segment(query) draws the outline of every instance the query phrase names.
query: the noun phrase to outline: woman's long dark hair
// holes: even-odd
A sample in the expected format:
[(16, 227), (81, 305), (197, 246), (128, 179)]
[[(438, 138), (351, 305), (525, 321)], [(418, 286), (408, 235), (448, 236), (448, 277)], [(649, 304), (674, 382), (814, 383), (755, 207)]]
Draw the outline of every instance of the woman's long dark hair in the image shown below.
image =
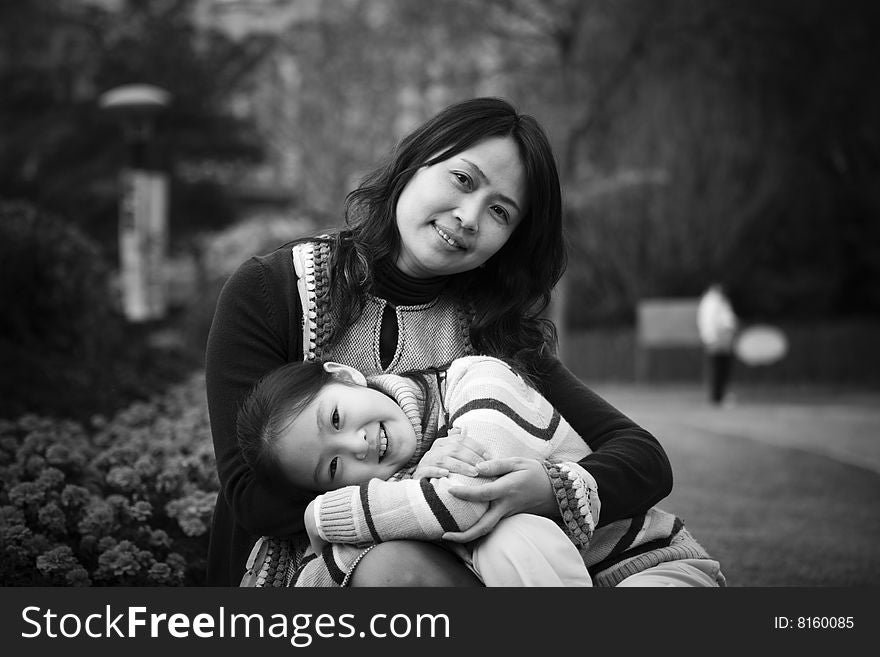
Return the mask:
[(395, 217), (397, 201), (407, 183), (419, 169), (447, 159), (491, 137), (511, 137), (517, 145), (525, 173), (525, 214), (505, 245), (481, 267), (452, 276), (446, 291), (474, 311), (471, 340), (477, 352), (516, 361), (526, 374), (533, 374), (536, 361), (543, 353), (556, 351), (556, 331), (551, 321), (541, 316), (551, 300), (551, 291), (565, 270), (566, 258), (562, 226), (562, 206), (560, 185), (555, 160), (546, 133), (532, 116), (519, 114), (511, 104), (498, 98), (477, 98), (449, 106), (402, 140), (386, 164), (367, 176), (359, 187), (346, 197), (346, 227), (336, 236), (329, 291), (333, 298), (334, 330), (330, 343), (341, 337), (342, 331), (361, 315), (376, 263), (393, 262), (401, 247)]

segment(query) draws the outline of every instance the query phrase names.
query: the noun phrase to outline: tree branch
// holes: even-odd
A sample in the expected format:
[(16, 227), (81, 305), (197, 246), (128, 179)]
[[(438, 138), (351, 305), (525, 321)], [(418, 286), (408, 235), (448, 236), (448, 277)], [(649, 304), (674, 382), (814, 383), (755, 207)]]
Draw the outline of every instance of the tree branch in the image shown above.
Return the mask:
[(616, 65), (598, 86), (594, 101), (586, 110), (585, 114), (572, 125), (566, 141), (567, 144), (563, 161), (564, 170), (574, 175), (577, 162), (578, 145), (590, 132), (617, 91), (629, 77), (637, 62), (646, 51), (653, 32), (667, 8), (666, 4), (661, 2), (651, 2), (651, 9), (640, 24)]

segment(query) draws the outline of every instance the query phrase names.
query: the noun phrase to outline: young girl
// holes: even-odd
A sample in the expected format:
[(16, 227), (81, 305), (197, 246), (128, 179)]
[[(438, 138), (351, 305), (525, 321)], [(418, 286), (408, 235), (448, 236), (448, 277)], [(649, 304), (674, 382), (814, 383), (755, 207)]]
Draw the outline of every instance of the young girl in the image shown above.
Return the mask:
[[(297, 570), (280, 563), (281, 549), (257, 556), (242, 585), (265, 585), (269, 570), (285, 572), (283, 584), (301, 586), (346, 585), (357, 561), (377, 543), (402, 539), (434, 541), (469, 528), (485, 514), (487, 504), (462, 500), (454, 495), (456, 487), (485, 485), (490, 479), (460, 475), (427, 479), (412, 478), (423, 455), (437, 437), (456, 430), (474, 437), (490, 458), (521, 457), (539, 459), (559, 507), (560, 523), (526, 513), (511, 515), (467, 549), (458, 544), (456, 552), (489, 586), (590, 586), (591, 579), (583, 564), (603, 562), (595, 571), (602, 582), (616, 584), (632, 573), (658, 563), (690, 558), (703, 560), (702, 570), (688, 565), (698, 577), (718, 574), (718, 567), (673, 517), (654, 509), (645, 532), (625, 540), (612, 532), (599, 542), (607, 545), (612, 539), (620, 554), (613, 558), (589, 550), (600, 508), (595, 481), (578, 463), (590, 450), (546, 399), (499, 359), (473, 356), (457, 359), (447, 368), (406, 375), (377, 375), (366, 378), (359, 371), (337, 363), (309, 362), (284, 366), (263, 379), (246, 399), (239, 414), (239, 438), (246, 461), (276, 489), (302, 488), (324, 492), (308, 505), (304, 518), (313, 551)], [(634, 554), (640, 556), (639, 569), (618, 567)]]
[[(229, 278), (218, 300), (206, 351), (207, 396), (221, 492), (213, 515), (207, 580), (210, 585), (238, 584), (251, 548), (260, 536), (298, 535), (296, 559), (306, 544), (302, 515), (314, 492), (302, 488), (282, 496), (256, 478), (241, 456), (235, 433), (236, 411), (247, 392), (263, 375), (287, 363), (315, 359), (339, 361), (369, 374), (390, 373), (440, 366), (464, 355), (482, 353), (517, 362), (592, 451), (578, 463), (597, 482), (604, 524), (643, 513), (671, 491), (672, 477), (667, 456), (655, 438), (589, 390), (554, 357), (554, 329), (541, 315), (565, 266), (560, 182), (550, 144), (539, 124), (501, 99), (477, 98), (452, 105), (406, 136), (386, 163), (348, 197), (344, 228), (336, 234), (292, 244), (246, 262)], [(486, 471), (498, 479), (478, 489), (464, 488), (457, 495), (466, 496), (476, 489), (490, 508), (465, 536), (468, 541), (488, 532), (504, 517), (527, 511), (555, 519), (560, 514), (539, 458), (489, 461)], [(474, 576), (446, 551), (428, 542), (400, 540), (380, 544), (362, 559), (352, 579), (352, 585), (394, 584), (401, 563), (409, 563), (407, 583), (423, 585), (479, 585)], [(467, 441), (435, 441), (421, 465), (466, 474), (480, 459)]]

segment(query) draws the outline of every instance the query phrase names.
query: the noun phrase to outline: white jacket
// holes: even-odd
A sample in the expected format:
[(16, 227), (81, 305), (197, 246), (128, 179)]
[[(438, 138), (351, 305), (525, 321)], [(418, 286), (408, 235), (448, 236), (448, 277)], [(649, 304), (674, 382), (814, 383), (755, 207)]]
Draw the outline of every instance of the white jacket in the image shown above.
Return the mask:
[(711, 286), (702, 297), (698, 306), (697, 317), (698, 330), (702, 341), (707, 351), (711, 353), (728, 352), (732, 350), (738, 322), (729, 301), (718, 286)]

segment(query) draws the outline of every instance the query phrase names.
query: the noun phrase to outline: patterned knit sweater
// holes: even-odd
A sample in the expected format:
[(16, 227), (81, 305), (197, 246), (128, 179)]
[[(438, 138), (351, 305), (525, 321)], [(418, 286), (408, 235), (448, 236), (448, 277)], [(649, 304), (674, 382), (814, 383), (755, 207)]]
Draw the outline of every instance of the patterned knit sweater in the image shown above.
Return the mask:
[[(457, 358), (445, 374), (445, 380), (428, 378), (427, 393), (410, 379), (394, 375), (376, 375), (370, 381), (397, 400), (412, 422), (419, 442), (411, 461), (387, 481), (375, 479), (358, 486), (348, 486), (318, 496), (314, 509), (320, 534), (328, 543), (321, 555), (306, 554), (299, 567), (278, 577), (274, 584), (306, 587), (346, 585), (360, 558), (376, 543), (397, 539), (438, 540), (444, 532), (466, 530), (486, 511), (486, 504), (461, 500), (448, 493), (453, 485), (484, 486), (491, 478), (473, 478), (455, 474), (443, 478), (415, 480), (411, 478), (419, 460), (438, 435), (444, 435), (450, 426), (463, 429), (489, 452), (491, 458), (518, 456), (542, 460), (559, 504), (562, 528), (581, 551), (597, 585), (613, 586), (629, 575), (662, 562), (684, 558), (709, 558), (701, 546), (690, 536), (679, 519), (656, 508), (637, 518), (619, 521), (595, 530), (600, 511), (596, 482), (577, 462), (590, 452), (581, 438), (546, 400), (502, 362), (489, 357)], [(278, 538), (256, 545), (249, 564), (253, 574), (243, 585), (273, 585), (266, 581), (266, 570), (277, 569), (279, 556), (287, 553), (289, 546), (278, 545)]]

